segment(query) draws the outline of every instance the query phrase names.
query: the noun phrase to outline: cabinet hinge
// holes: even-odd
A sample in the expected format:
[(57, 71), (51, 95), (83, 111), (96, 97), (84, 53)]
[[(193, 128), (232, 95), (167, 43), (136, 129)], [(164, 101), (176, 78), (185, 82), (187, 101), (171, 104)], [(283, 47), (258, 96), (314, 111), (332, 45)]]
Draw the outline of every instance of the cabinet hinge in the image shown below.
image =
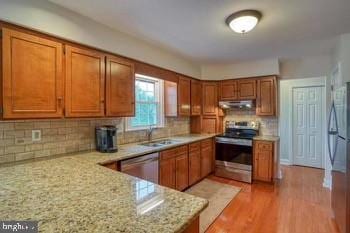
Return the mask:
[(63, 47), (63, 53), (65, 56), (66, 53), (66, 49), (64, 45)]

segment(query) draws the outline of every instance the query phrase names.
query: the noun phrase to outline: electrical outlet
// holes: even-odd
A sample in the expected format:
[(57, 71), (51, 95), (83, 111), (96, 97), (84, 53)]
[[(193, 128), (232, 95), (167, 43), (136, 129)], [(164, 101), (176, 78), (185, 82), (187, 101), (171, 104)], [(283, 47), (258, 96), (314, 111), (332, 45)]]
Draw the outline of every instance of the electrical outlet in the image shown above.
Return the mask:
[(32, 130), (32, 141), (35, 142), (41, 141), (41, 130)]

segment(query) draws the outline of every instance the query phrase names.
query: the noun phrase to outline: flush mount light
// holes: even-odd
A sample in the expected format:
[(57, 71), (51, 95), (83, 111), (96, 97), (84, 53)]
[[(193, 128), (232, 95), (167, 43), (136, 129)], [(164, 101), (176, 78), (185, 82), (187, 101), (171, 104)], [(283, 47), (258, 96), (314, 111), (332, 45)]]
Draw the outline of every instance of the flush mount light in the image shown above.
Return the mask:
[(262, 15), (259, 11), (253, 10), (244, 10), (231, 14), (226, 20), (227, 25), (234, 31), (238, 33), (246, 33), (250, 31), (256, 26), (260, 19), (261, 19)]

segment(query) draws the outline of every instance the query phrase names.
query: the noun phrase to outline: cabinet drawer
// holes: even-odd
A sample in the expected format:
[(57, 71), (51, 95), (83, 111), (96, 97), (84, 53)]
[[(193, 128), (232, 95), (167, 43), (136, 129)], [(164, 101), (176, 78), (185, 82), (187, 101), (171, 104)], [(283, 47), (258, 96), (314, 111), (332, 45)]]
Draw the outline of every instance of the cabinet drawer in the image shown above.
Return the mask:
[(177, 148), (173, 148), (175, 149), (171, 149), (160, 152), (160, 159), (163, 160), (164, 160), (178, 156), (177, 155)]
[(188, 150), (188, 149), (187, 145), (183, 146), (182, 146), (171, 149), (166, 150), (161, 152), (160, 155), (160, 159), (163, 160), (176, 157), (176, 156), (184, 154), (187, 154)]
[(206, 139), (202, 141), (201, 142), (201, 148), (202, 148), (212, 147), (212, 139), (210, 138), (211, 139)]
[(189, 145), (189, 150), (190, 152), (200, 150), (200, 142), (195, 142), (197, 143), (193, 143)]
[(265, 150), (272, 151), (273, 143), (271, 142), (262, 142), (260, 141), (256, 143), (257, 145), (257, 149), (260, 150)]
[(176, 151), (177, 155), (187, 153), (188, 151), (188, 147), (186, 144), (185, 146), (181, 146), (176, 148)]

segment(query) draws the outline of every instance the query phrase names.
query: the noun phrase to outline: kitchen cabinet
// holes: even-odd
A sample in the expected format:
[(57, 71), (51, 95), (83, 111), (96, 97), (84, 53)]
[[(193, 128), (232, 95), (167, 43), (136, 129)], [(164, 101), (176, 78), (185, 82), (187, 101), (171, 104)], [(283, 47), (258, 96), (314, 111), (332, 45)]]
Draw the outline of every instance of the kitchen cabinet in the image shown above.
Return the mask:
[(201, 85), (200, 81), (196, 80), (191, 80), (191, 116), (197, 116), (201, 115), (201, 107), (202, 103), (201, 98)]
[(225, 80), (220, 82), (220, 100), (224, 100), (222, 101), (229, 100), (236, 100), (238, 97), (237, 85), (237, 81), (235, 80)]
[(179, 77), (178, 86), (178, 107), (179, 107), (178, 111), (178, 115), (181, 116), (190, 116), (191, 112), (191, 107), (190, 109), (191, 103), (191, 99), (190, 101), (191, 95), (191, 82), (189, 78), (186, 78), (181, 76)]
[(218, 90), (217, 83), (215, 82), (202, 82), (202, 107), (203, 115), (215, 115), (217, 114), (218, 104), (218, 96), (217, 94)]
[(274, 158), (274, 143), (269, 141), (254, 141), (253, 150), (253, 179), (259, 181), (272, 182), (274, 178), (275, 159)]
[(176, 113), (178, 112), (177, 105), (177, 83), (175, 82), (168, 81), (164, 81), (164, 108), (165, 116), (168, 117), (175, 117), (179, 114)]
[(202, 126), (201, 132), (204, 133), (216, 133), (218, 130), (219, 125), (218, 122), (218, 117), (214, 116), (203, 116), (202, 119)]
[(112, 56), (108, 56), (106, 60), (106, 116), (135, 116), (135, 79), (134, 64), (121, 58)]
[(210, 174), (212, 171), (214, 159), (213, 158), (213, 150), (212, 139), (208, 139), (201, 141), (201, 178), (203, 178)]
[(189, 145), (189, 157), (188, 155), (189, 161), (189, 184), (190, 186), (194, 184), (200, 180), (201, 178), (201, 146), (200, 142), (196, 142)]
[(176, 182), (175, 180), (177, 190), (181, 191), (188, 187), (189, 185), (189, 166), (188, 155), (187, 151), (184, 153), (176, 156), (178, 157), (175, 158), (176, 176)]
[(3, 35), (2, 42), (2, 64), (3, 74), (2, 78), (3, 104), (3, 119), (9, 119), (40, 118), (58, 118), (63, 116), (63, 69), (63, 44), (43, 37), (25, 33), (10, 29), (4, 28), (2, 30)]
[(256, 115), (263, 116), (275, 116), (277, 111), (276, 109), (277, 107), (277, 92), (276, 81), (276, 77), (264, 77), (266, 78), (261, 78), (257, 79), (257, 94), (256, 105), (257, 103), (256, 110)]
[(111, 162), (113, 163), (104, 164), (103, 166), (110, 169), (117, 171), (119, 170), (117, 164), (117, 162)]
[(254, 79), (239, 79), (237, 82), (237, 98), (241, 100), (249, 100), (256, 99), (256, 80)]
[(66, 78), (65, 113), (67, 117), (99, 117), (104, 116), (105, 107), (105, 55), (102, 53), (97, 51), (70, 46), (66, 46)]
[(169, 159), (164, 159), (160, 161), (160, 167), (159, 171), (160, 175), (160, 185), (168, 187), (174, 189), (176, 188), (176, 163), (174, 158), (167, 158)]
[(160, 167), (159, 171), (160, 175), (160, 185), (161, 185), (181, 191), (188, 187), (188, 146), (186, 145), (163, 151), (160, 154)]

